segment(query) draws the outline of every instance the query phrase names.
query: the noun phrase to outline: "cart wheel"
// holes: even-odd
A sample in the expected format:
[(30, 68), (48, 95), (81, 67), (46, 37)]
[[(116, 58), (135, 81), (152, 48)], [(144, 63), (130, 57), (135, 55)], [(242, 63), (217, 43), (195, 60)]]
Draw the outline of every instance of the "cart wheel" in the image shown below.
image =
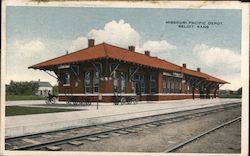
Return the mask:
[(78, 105), (78, 103), (79, 102), (75, 101), (74, 100), (73, 105)]
[(131, 102), (131, 104), (136, 104), (136, 101), (133, 99)]
[(45, 101), (46, 104), (50, 104), (50, 102), (47, 98)]
[(55, 104), (56, 102), (56, 98), (52, 98), (50, 102), (50, 104)]
[(121, 106), (122, 105), (126, 104), (126, 98), (124, 97), (122, 97), (120, 101), (121, 102)]
[(137, 104), (137, 98), (135, 97), (131, 99), (131, 103), (133, 104)]
[(83, 102), (81, 101), (80, 101), (77, 103), (81, 106), (83, 106)]
[(70, 101), (66, 101), (66, 104), (70, 105), (72, 103)]

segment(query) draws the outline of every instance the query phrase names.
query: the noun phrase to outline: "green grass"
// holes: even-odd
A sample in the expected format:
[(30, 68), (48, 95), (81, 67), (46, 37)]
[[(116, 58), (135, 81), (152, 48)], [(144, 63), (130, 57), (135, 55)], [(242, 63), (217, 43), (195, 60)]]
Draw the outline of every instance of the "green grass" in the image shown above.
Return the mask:
[(70, 109), (66, 109), (52, 108), (48, 108), (34, 107), (30, 107), (14, 106), (6, 106), (6, 116), (10, 116), (23, 115), (36, 114), (51, 113), (62, 112), (73, 111), (77, 111), (79, 110)]
[(24, 100), (44, 100), (44, 97), (33, 95), (7, 95), (6, 98), (7, 101), (11, 101)]
[(223, 95), (219, 95), (219, 98), (242, 98), (242, 96), (240, 95), (229, 95), (225, 94)]

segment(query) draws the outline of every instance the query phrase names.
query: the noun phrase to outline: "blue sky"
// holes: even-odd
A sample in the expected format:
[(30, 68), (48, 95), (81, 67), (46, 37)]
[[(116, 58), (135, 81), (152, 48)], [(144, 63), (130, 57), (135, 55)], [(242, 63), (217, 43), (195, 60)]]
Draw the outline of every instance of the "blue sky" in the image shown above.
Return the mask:
[[(206, 9), (200, 10), (184, 9), (120, 8), (93, 8), (79, 7), (75, 8), (71, 7), (16, 7), (12, 6), (7, 8), (6, 21), (7, 19), (7, 42), (6, 65), (6, 74), (7, 82), (12, 79), (17, 81), (42, 79), (43, 80), (50, 81), (55, 84), (55, 80), (45, 73), (27, 68), (28, 66), (42, 61), (48, 59), (65, 54), (66, 50), (70, 52), (86, 47), (87, 38), (95, 38), (97, 43), (104, 42), (127, 48), (128, 44), (134, 44), (137, 51), (142, 52), (145, 50), (150, 50), (152, 55), (168, 60), (179, 65), (183, 63), (187, 63), (187, 67), (193, 69), (200, 67), (202, 71), (216, 76), (232, 83), (229, 85), (225, 85), (224, 88), (237, 89), (241, 86), (240, 74), (241, 50), (241, 10), (220, 10)], [(222, 22), (223, 25), (211, 26), (207, 29), (203, 28), (178, 28), (178, 26), (173, 24), (166, 24), (165, 21), (193, 21)]]

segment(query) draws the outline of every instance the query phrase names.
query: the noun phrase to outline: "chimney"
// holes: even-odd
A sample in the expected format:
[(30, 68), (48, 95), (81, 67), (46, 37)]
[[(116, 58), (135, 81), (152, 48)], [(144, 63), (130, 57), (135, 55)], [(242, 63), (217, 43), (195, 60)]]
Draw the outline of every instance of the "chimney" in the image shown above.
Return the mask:
[(200, 72), (200, 68), (197, 68), (197, 71)]
[(186, 63), (183, 63), (183, 68), (186, 68)]
[(132, 46), (132, 45), (128, 47), (129, 51), (133, 51), (134, 53), (135, 49), (135, 46)]
[(144, 51), (145, 55), (150, 56), (150, 51), (145, 51), (145, 53)]
[(88, 48), (93, 47), (95, 44), (95, 40), (93, 39), (88, 39)]

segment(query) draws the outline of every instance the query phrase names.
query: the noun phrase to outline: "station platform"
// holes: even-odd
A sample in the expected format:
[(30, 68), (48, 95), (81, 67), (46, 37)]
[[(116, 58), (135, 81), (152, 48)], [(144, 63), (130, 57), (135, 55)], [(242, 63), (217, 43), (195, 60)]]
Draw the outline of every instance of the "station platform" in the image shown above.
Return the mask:
[(59, 103), (52, 105), (47, 105), (42, 103), (41, 101), (36, 103), (26, 102), (22, 102), (18, 104), (13, 104), (8, 103), (5, 105), (19, 105), (27, 107), (68, 108), (66, 109), (80, 109), (79, 111), (52, 113), (42, 114), (26, 115), (6, 117), (5, 124), (5, 137), (13, 137), (25, 135), (52, 131), (66, 129), (76, 127), (87, 126), (117, 121), (135, 118), (154, 115), (181, 111), (207, 107), (218, 105), (234, 103), (241, 102), (241, 99), (221, 99), (217, 98), (215, 99), (188, 99), (184, 100), (164, 101), (146, 101), (140, 102), (135, 105), (115, 105), (112, 103), (99, 103), (97, 108), (97, 103), (94, 103), (90, 106), (76, 106)]

